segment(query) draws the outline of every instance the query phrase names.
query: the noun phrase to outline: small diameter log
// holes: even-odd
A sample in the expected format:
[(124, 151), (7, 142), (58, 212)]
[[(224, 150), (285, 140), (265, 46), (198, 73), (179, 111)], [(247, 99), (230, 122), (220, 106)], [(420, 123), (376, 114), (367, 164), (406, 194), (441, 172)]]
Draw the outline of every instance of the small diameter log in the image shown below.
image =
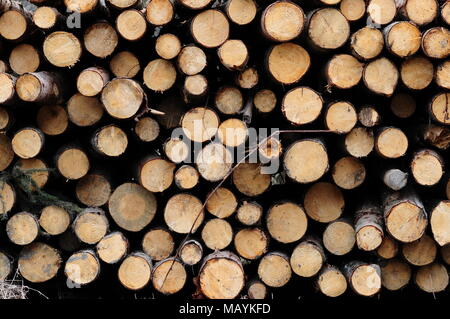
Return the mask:
[(290, 260), (290, 264), (293, 272), (301, 277), (312, 277), (316, 275), (320, 270), (326, 258), (322, 246), (319, 241), (311, 238), (306, 239), (301, 241), (294, 249), (291, 255)]
[(152, 262), (149, 256), (141, 252), (134, 252), (125, 258), (122, 262), (119, 268), (118, 273), (118, 278), (120, 283), (126, 288), (132, 290), (139, 290), (145, 287), (150, 282), (151, 278), (152, 266)]
[(371, 128), (378, 125), (381, 121), (381, 117), (377, 110), (373, 107), (371, 106), (365, 106), (360, 109), (358, 113), (358, 119), (361, 124), (366, 127)]
[(243, 89), (251, 89), (257, 85), (259, 81), (259, 77), (258, 72), (256, 68), (250, 67), (251, 68), (247, 68), (236, 75), (236, 79), (235, 81), (238, 86)]
[(15, 89), (16, 77), (6, 73), (0, 73), (0, 103), (3, 104), (10, 104), (14, 101), (15, 93)]
[(367, 6), (367, 10), (368, 18), (370, 18), (370, 22), (375, 24), (384, 25), (389, 23), (393, 20), (396, 15), (397, 11), (396, 4), (395, 0), (370, 0)]
[(334, 87), (341, 89), (348, 89), (353, 87), (357, 85), (360, 81), (362, 77), (363, 67), (363, 63), (359, 62), (357, 59), (350, 55), (346, 54), (339, 54), (332, 57), (326, 65), (325, 72), (328, 84), (327, 89), (330, 90)]
[(237, 232), (234, 238), (234, 246), (237, 252), (241, 257), (246, 259), (253, 260), (257, 259), (266, 253), (268, 249), (269, 243), (269, 238), (263, 230), (259, 228), (246, 228)]
[(278, 288), (283, 286), (287, 284), (291, 278), (292, 272), (288, 256), (282, 253), (276, 252), (270, 252), (263, 257), (260, 261), (258, 267), (258, 275), (261, 280), (269, 287)]
[(245, 273), (241, 262), (238, 256), (228, 251), (217, 251), (205, 257), (199, 272), (199, 280), (201, 292), (209, 299), (232, 299), (236, 298), (244, 287), (245, 283)]
[(190, 140), (194, 142), (198, 142), (202, 143), (211, 139), (216, 133), (219, 126), (220, 121), (216, 113), (212, 110), (208, 108), (201, 107), (197, 107), (190, 110), (185, 113), (181, 121), (181, 125), (185, 134)]
[(294, 242), (303, 237), (307, 230), (308, 222), (306, 215), (302, 207), (292, 202), (282, 202), (274, 205), (270, 208), (267, 214), (266, 219), (267, 228), (272, 238), (284, 244)]
[(248, 61), (249, 57), (248, 49), (243, 41), (239, 40), (226, 40), (218, 49), (218, 56), (220, 61), (227, 69), (232, 70), (242, 70), (246, 65)]
[(252, 163), (240, 163), (234, 170), (232, 176), (233, 183), (240, 192), (245, 195), (252, 197), (260, 195), (266, 191), (270, 187), (271, 181), (271, 175), (263, 172), (260, 164)]
[(66, 146), (61, 149), (57, 154), (56, 159), (56, 167), (61, 175), (65, 178), (71, 180), (76, 180), (81, 178), (85, 176), (88, 172), (90, 168), (90, 163), (89, 159), (86, 154), (83, 150), (77, 147), (73, 146)]
[(82, 71), (79, 75), (77, 79), (77, 88), (79, 92), (85, 96), (95, 96), (101, 92), (104, 87), (108, 82), (110, 78), (108, 72), (104, 69), (100, 67), (91, 67)]
[(12, 263), (10, 259), (5, 253), (1, 252), (0, 253), (0, 282), (1, 282), (5, 281), (12, 271)]
[[(310, 67), (311, 63), (310, 57), (307, 51), (301, 46), (297, 44), (289, 42), (290, 43), (284, 43), (273, 46), (268, 52), (266, 62), (266, 67), (269, 73), (275, 81), (281, 84), (288, 85), (293, 84), (301, 80)], [(286, 56), (291, 57), (286, 60)]]
[(139, 183), (145, 188), (151, 192), (162, 192), (170, 187), (173, 182), (174, 170), (177, 166), (173, 163), (163, 159), (155, 157), (150, 158), (145, 160), (144, 161), (139, 168)]
[(213, 142), (205, 146), (198, 154), (195, 160), (196, 166), (199, 173), (204, 179), (208, 181), (213, 182), (221, 180), (230, 172), (233, 162), (231, 152), (221, 144)]
[(236, 214), (236, 217), (240, 223), (247, 226), (251, 226), (257, 224), (260, 220), (262, 216), (263, 212), (263, 210), (262, 206), (255, 202), (245, 201), (243, 201), (241, 205), (239, 207)]
[(266, 299), (269, 293), (268, 288), (261, 281), (257, 280), (252, 280), (247, 286), (247, 294), (249, 299)]
[(147, 27), (147, 23), (143, 14), (140, 11), (133, 9), (122, 11), (116, 20), (116, 28), (118, 33), (125, 39), (129, 41), (136, 41), (142, 38), (146, 31)]
[(294, 3), (289, 1), (275, 1), (264, 10), (261, 17), (261, 27), (263, 35), (268, 39), (272, 41), (281, 42), (289, 41), (299, 36), (303, 29), (305, 22), (305, 16), (301, 7)]
[(419, 26), (422, 26), (430, 23), (437, 18), (439, 6), (437, 0), (422, 0), (424, 1), (416, 0), (401, 0), (397, 5), (399, 13), (406, 19), (414, 23)]
[(165, 229), (161, 228), (157, 228), (149, 231), (144, 235), (142, 242), (142, 248), (145, 253), (150, 256), (152, 260), (159, 261), (167, 258), (173, 253), (175, 243), (173, 238), (169, 231)]
[(101, 100), (107, 112), (113, 117), (119, 119), (127, 119), (133, 117), (138, 111), (144, 102), (145, 98), (144, 92), (139, 83), (133, 80), (124, 78), (115, 78), (106, 85), (102, 91), (101, 96)]
[(393, 159), (402, 157), (407, 152), (409, 142), (407, 137), (401, 129), (393, 127), (385, 127), (380, 129), (375, 139), (375, 149), (378, 154), (383, 157)]
[(177, 164), (186, 161), (189, 155), (189, 146), (183, 140), (178, 137), (171, 137), (166, 142), (165, 141), (163, 146), (164, 152), (168, 159), (172, 162)]
[(215, 105), (218, 110), (222, 113), (228, 115), (238, 114), (242, 110), (243, 106), (243, 98), (242, 94), (238, 88), (230, 86), (224, 86), (219, 89), (215, 96)]
[(119, 9), (124, 9), (129, 8), (135, 6), (140, 7), (141, 3), (137, 0), (107, 0), (107, 3), (111, 5), (112, 7), (121, 10)]
[(434, 96), (430, 102), (429, 107), (429, 112), (433, 119), (438, 122), (442, 124), (446, 125), (450, 124), (450, 93), (445, 92), (441, 92)]
[(201, 233), (201, 237), (206, 247), (212, 250), (222, 250), (229, 246), (233, 239), (233, 230), (230, 224), (226, 220), (218, 218), (210, 220), (206, 222), (203, 228)]
[(157, 206), (157, 202), (155, 196), (140, 185), (132, 183), (124, 183), (115, 189), (110, 198), (108, 205), (111, 216), (118, 226), (128, 231), (137, 232), (141, 230), (151, 222), (156, 212)]
[(352, 157), (343, 157), (336, 162), (332, 169), (332, 177), (335, 184), (340, 187), (347, 190), (353, 189), (360, 186), (364, 182), (366, 175), (366, 169), (364, 165), (361, 161), (356, 158)]
[(20, 212), (10, 217), (6, 225), (6, 233), (8, 237), (11, 242), (17, 245), (27, 245), (31, 243), (38, 237), (39, 233), (39, 223), (36, 217), (30, 213), (26, 212)]
[(188, 240), (181, 246), (179, 255), (181, 260), (184, 264), (192, 266), (193, 265), (197, 264), (202, 258), (203, 254), (203, 250), (202, 245), (198, 241), (191, 239), (192, 240)]
[(437, 262), (430, 265), (420, 267), (417, 271), (415, 275), (415, 282), (418, 287), (422, 290), (429, 293), (435, 293), (443, 291), (447, 288), (449, 281), (449, 277), (448, 272), (445, 266)]
[(169, 60), (177, 57), (180, 52), (181, 48), (181, 43), (179, 39), (176, 35), (169, 33), (160, 35), (156, 40), (155, 45), (155, 51), (161, 58)]
[(366, 157), (371, 153), (374, 148), (374, 136), (372, 130), (368, 129), (364, 127), (355, 127), (345, 136), (344, 145), (346, 152), (352, 156), (358, 158)]
[(372, 92), (376, 94), (383, 95), (388, 97), (393, 94), (398, 83), (399, 73), (395, 65), (391, 61), (384, 57), (382, 57), (377, 59), (366, 64), (363, 71), (363, 80), (366, 87)]
[(47, 135), (54, 136), (63, 134), (67, 129), (69, 124), (69, 120), (68, 115), (66, 111), (62, 106), (58, 105), (45, 105), (40, 108), (37, 114), (36, 118), (36, 122), (40, 130)]
[(357, 245), (360, 250), (368, 251), (372, 251), (378, 248), (381, 244), (384, 236), (383, 225), (383, 219), (382, 212), (380, 207), (373, 203), (368, 202), (364, 204), (356, 211), (355, 224), (356, 241)]
[(450, 61), (445, 61), (443, 62), (437, 66), (435, 76), (435, 81), (437, 85), (445, 89), (450, 89)]
[(229, 23), (225, 15), (219, 10), (210, 9), (202, 12), (196, 15), (192, 20), (190, 27), (190, 31), (193, 38), (196, 42), (203, 46), (207, 48), (214, 48), (218, 47), (224, 43), (229, 37), (230, 29)]
[(419, 137), (422, 140), (426, 143), (441, 150), (447, 150), (450, 146), (450, 128), (442, 126), (432, 124), (428, 124), (420, 128)]
[(7, 215), (4, 214), (6, 214), (11, 211), (11, 210), (15, 204), (16, 200), (16, 193), (12, 185), (11, 184), (1, 180), (0, 185), (0, 218)]
[(277, 98), (274, 92), (268, 89), (264, 89), (257, 91), (255, 95), (254, 96), (253, 103), (256, 109), (263, 114), (269, 113), (270, 112), (274, 110), (277, 104)]
[(123, 259), (127, 253), (129, 248), (129, 243), (126, 237), (120, 232), (116, 231), (109, 234), (105, 236), (97, 243), (96, 248), (97, 254), (100, 259), (104, 262), (109, 264), (113, 264), (117, 263)]
[(91, 139), (91, 143), (93, 147), (99, 154), (110, 157), (116, 157), (120, 156), (125, 153), (126, 149), (128, 145), (128, 139), (126, 134), (120, 127), (113, 125), (108, 125), (100, 128), (96, 131)]
[(382, 286), (391, 291), (399, 290), (406, 286), (409, 282), (411, 277), (411, 268), (408, 264), (401, 260), (397, 259), (387, 261), (384, 265), (381, 266), (381, 282)]
[(441, 7), (441, 17), (444, 22), (448, 25), (450, 25), (450, 6), (449, 2), (445, 2)]
[(206, 207), (209, 212), (215, 216), (219, 218), (226, 218), (232, 215), (236, 210), (238, 203), (235, 195), (231, 191), (226, 188), (220, 187), (214, 191), (214, 193), (209, 196), (206, 203)]
[(406, 21), (398, 21), (400, 22), (395, 22), (389, 25), (383, 30), (386, 46), (389, 52), (401, 58), (405, 58), (414, 54), (420, 49), (421, 41), (421, 33), (418, 27), (414, 24), (410, 22)]
[(443, 200), (437, 203), (431, 211), (430, 216), (431, 214), (430, 221), (431, 228), (434, 238), (434, 240), (441, 246), (447, 245), (450, 241), (450, 234), (448, 231), (450, 223), (450, 200)]
[(49, 280), (56, 276), (62, 262), (59, 252), (54, 248), (44, 243), (37, 242), (29, 245), (23, 248), (20, 253), (18, 263), (18, 268), (21, 275), (27, 280), (34, 283), (41, 283)]
[(109, 223), (104, 211), (98, 208), (87, 208), (82, 212), (78, 214), (72, 225), (73, 230), (76, 235), (81, 242), (92, 245), (97, 243), (105, 236), (108, 231), (109, 227)]
[(96, 280), (100, 273), (100, 263), (98, 259), (93, 250), (81, 250), (71, 255), (65, 264), (64, 272), (66, 276), (73, 284), (83, 286), (81, 285), (86, 285)]
[(206, 96), (208, 89), (208, 81), (206, 77), (200, 74), (195, 75), (186, 77), (183, 86), (183, 96), (186, 103), (193, 103), (200, 102)]
[(304, 206), (307, 215), (314, 220), (323, 223), (328, 223), (337, 219), (342, 215), (345, 205), (344, 197), (340, 189), (333, 184), (325, 182), (319, 182), (311, 186), (306, 193), (304, 199)]
[(5, 61), (0, 60), (0, 73), (4, 73), (9, 71), (9, 67)]
[(328, 105), (327, 109), (325, 111), (325, 124), (328, 129), (335, 132), (340, 133), (347, 133), (351, 131), (357, 122), (357, 115), (355, 107), (349, 102), (343, 101), (335, 102)]
[(145, 13), (146, 11), (146, 18), (148, 22), (152, 25), (157, 26), (162, 26), (167, 24), (173, 19), (174, 15), (174, 6), (170, 0), (151, 0), (147, 3)]
[(101, 1), (95, 0), (64, 0), (64, 4), (68, 12), (74, 12), (82, 14), (88, 14), (95, 13), (96, 9), (102, 6), (104, 7), (105, 3)]
[(168, 227), (173, 231), (181, 234), (194, 233), (202, 223), (204, 218), (204, 214), (203, 205), (197, 197), (186, 193), (182, 193), (173, 196), (168, 200), (164, 209), (164, 220)]
[(37, 158), (31, 159), (19, 159), (15, 165), (18, 169), (26, 171), (29, 170), (40, 170), (34, 172), (29, 175), (34, 182), (37, 188), (43, 188), (47, 184), (49, 177), (50, 173), (47, 166), (45, 162)]
[(407, 185), (408, 179), (409, 174), (399, 169), (394, 168), (388, 169), (387, 169), (381, 172), (381, 178), (384, 184), (388, 187), (393, 190), (398, 191), (402, 189)]
[(411, 171), (413, 176), (415, 180), (419, 185), (428, 186), (432, 186), (437, 184), (441, 179), (444, 173), (444, 160), (439, 154), (432, 150), (428, 149), (423, 149), (415, 153), (411, 162)]
[(43, 71), (42, 72), (26, 73), (19, 77), (16, 82), (16, 91), (19, 98), (24, 101), (45, 104), (62, 102), (63, 98), (62, 78), (57, 74)]
[(51, 205), (52, 206), (47, 206), (42, 209), (39, 219), (39, 223), (41, 227), (47, 234), (55, 236), (55, 235), (59, 235), (65, 232), (68, 228), (70, 226), (71, 218), (70, 214), (63, 208), (57, 206)]
[(177, 0), (178, 3), (187, 8), (193, 10), (199, 10), (204, 8), (208, 6), (212, 1), (213, 0)]
[(376, 294), (380, 291), (381, 287), (381, 271), (380, 267), (376, 264), (371, 264), (365, 263), (358, 261), (354, 261), (349, 263), (344, 266), (344, 273), (348, 281), (350, 286), (358, 295), (367, 296), (372, 296)]
[(179, 260), (174, 257), (172, 257), (161, 261), (154, 265), (152, 273), (152, 279), (153, 287), (159, 292), (165, 295), (170, 295), (174, 294), (178, 292), (183, 288), (186, 283), (187, 279), (187, 274), (184, 266)]
[(43, 6), (36, 9), (33, 14), (33, 21), (36, 26), (41, 29), (47, 31), (52, 29), (64, 23), (66, 19), (56, 8), (48, 6)]
[(136, 56), (132, 53), (128, 51), (121, 51), (113, 56), (109, 63), (109, 67), (112, 73), (117, 77), (133, 78), (140, 70), (140, 63)]
[(337, 297), (343, 294), (347, 289), (347, 281), (345, 277), (341, 271), (337, 267), (329, 265), (324, 266), (319, 275), (317, 280), (317, 284), (319, 289), (325, 296), (330, 297)]
[(377, 57), (382, 51), (384, 47), (384, 40), (383, 35), (381, 31), (375, 28), (367, 26), (358, 30), (351, 35), (350, 42), (350, 47), (352, 51), (353, 55), (357, 57), (362, 60), (370, 60)]
[(323, 234), (323, 242), (324, 246), (328, 251), (334, 255), (342, 256), (350, 252), (353, 248), (356, 241), (356, 234), (354, 229), (351, 223), (344, 219), (339, 219), (328, 224)]
[(421, 45), (423, 53), (427, 56), (431, 58), (442, 59), (446, 58), (450, 55), (450, 51), (448, 48), (448, 44), (450, 41), (450, 32), (447, 28), (441, 27), (435, 27), (430, 29), (429, 29), (423, 33), (422, 37), (422, 41)]
[(417, 266), (424, 266), (430, 264), (435, 260), (437, 252), (437, 248), (434, 240), (429, 236), (425, 234), (421, 238), (416, 241), (409, 243), (404, 244), (402, 248), (402, 253), (406, 260), (411, 264)]
[(2, 14), (0, 16), (0, 35), (7, 40), (13, 40), (11, 41), (19, 40), (28, 35), (26, 33), (33, 33), (30, 29), (32, 22), (31, 17), (32, 13), (24, 8), (20, 4), (20, 8), (10, 8), (3, 11), (2, 9)]
[(440, 248), (440, 254), (442, 258), (442, 259), (448, 266), (450, 263), (450, 245), (446, 245)]
[(236, 24), (241, 26), (246, 25), (250, 23), (255, 19), (257, 12), (257, 3), (253, 0), (231, 0), (226, 3), (225, 11), (230, 21)]
[[(317, 119), (321, 113), (324, 101), (320, 94), (308, 87), (299, 87), (292, 89), (285, 94), (281, 103), (281, 110), (285, 118), (294, 125), (300, 125), (310, 123)], [(274, 94), (275, 102), (273, 105), (274, 108), (276, 104), (276, 98)], [(256, 100), (257, 96), (255, 96), (255, 107), (256, 105)]]
[(416, 102), (412, 96), (408, 94), (404, 93), (395, 93), (391, 99), (390, 108), (393, 114), (399, 118), (403, 119), (411, 117), (415, 112), (416, 108)]
[(35, 72), (38, 68), (41, 62), (39, 53), (37, 49), (33, 46), (29, 44), (20, 44), (16, 46), (11, 52), (9, 58), (9, 65), (16, 74), (21, 75), (27, 73)]
[(340, 48), (348, 39), (350, 35), (350, 27), (348, 21), (340, 11), (334, 8), (327, 7), (325, 8), (318, 9), (309, 14), (308, 35), (308, 39), (311, 41), (312, 45), (322, 50), (328, 50)]
[(247, 126), (243, 121), (239, 119), (231, 118), (221, 123), (218, 129), (218, 137), (220, 141), (227, 147), (237, 147), (245, 143), (247, 139), (248, 135), (248, 130)]
[(398, 252), (398, 245), (396, 241), (391, 237), (389, 235), (385, 235), (380, 246), (378, 247), (376, 253), (377, 251), (378, 256), (379, 256), (384, 259), (390, 259), (396, 256)]
[(62, 31), (56, 31), (47, 36), (44, 41), (43, 46), (43, 52), (47, 60), (52, 64), (58, 67), (71, 67), (75, 65), (79, 60), (81, 56), (82, 51), (82, 47), (80, 42), (76, 36), (71, 33)]
[(166, 91), (172, 87), (175, 83), (177, 74), (175, 68), (171, 62), (163, 59), (157, 59), (150, 61), (143, 71), (144, 84), (150, 89), (157, 92), (162, 92)]
[(267, 163), (272, 161), (279, 160), (280, 157), (283, 151), (281, 142), (280, 141), (277, 137), (272, 136), (264, 140), (260, 143), (259, 142), (258, 150), (258, 154), (261, 162), (266, 164)]
[(408, 58), (402, 64), (400, 70), (400, 76), (403, 83), (407, 88), (414, 90), (420, 90), (424, 89), (430, 85), (434, 77), (434, 69), (433, 65), (429, 59), (424, 57), (418, 56)]
[(83, 40), (86, 50), (94, 56), (98, 58), (105, 58), (111, 55), (114, 51), (118, 44), (118, 36), (116, 31), (113, 26), (105, 22), (99, 22), (88, 27), (85, 31)]
[(189, 165), (183, 165), (175, 171), (174, 177), (174, 181), (178, 188), (182, 190), (188, 190), (193, 188), (197, 185), (199, 181), (199, 176), (200, 178), (198, 171), (193, 167)]
[(428, 222), (426, 213), (420, 200), (413, 192), (407, 190), (405, 191), (392, 193), (384, 198), (384, 217), (386, 229), (396, 240), (407, 243), (412, 242), (420, 238), (424, 233)]
[(28, 127), (30, 128), (24, 128), (16, 132), (11, 142), (14, 153), (21, 158), (26, 159), (32, 158), (37, 156), (41, 151), (44, 145), (45, 138), (43, 133), (39, 129)]
[(103, 174), (99, 173), (91, 173), (78, 180), (75, 191), (75, 194), (78, 200), (83, 204), (89, 207), (99, 207), (105, 205), (108, 201), (110, 197), (112, 191), (112, 187), (109, 181)]
[[(287, 150), (284, 157), (283, 164), (287, 175), (296, 182), (303, 183), (308, 183), (316, 181), (324, 175), (329, 170), (328, 154), (325, 145), (320, 140), (314, 139), (303, 139), (292, 144)], [(298, 165), (298, 163), (302, 163), (305, 165)]]
[(340, 3), (340, 11), (349, 22), (357, 21), (361, 19), (364, 15), (366, 10), (366, 4), (364, 0), (342, 0)]
[(102, 118), (104, 111), (103, 105), (98, 98), (92, 97), (86, 97), (79, 93), (77, 93), (71, 97), (67, 103), (67, 111), (69, 118), (71, 122), (78, 126), (83, 127), (91, 126), (97, 123)]
[(0, 134), (0, 152), (2, 155), (0, 158), (0, 171), (4, 170), (10, 165), (14, 158), (14, 152), (12, 148), (11, 141), (5, 134)]
[(11, 127), (14, 122), (14, 119), (13, 115), (10, 110), (0, 106), (0, 131), (2, 132), (6, 131)]
[(134, 130), (135, 133), (141, 142), (151, 142), (155, 140), (159, 136), (160, 132), (160, 127), (157, 121), (150, 117), (145, 116), (139, 119), (136, 124)]

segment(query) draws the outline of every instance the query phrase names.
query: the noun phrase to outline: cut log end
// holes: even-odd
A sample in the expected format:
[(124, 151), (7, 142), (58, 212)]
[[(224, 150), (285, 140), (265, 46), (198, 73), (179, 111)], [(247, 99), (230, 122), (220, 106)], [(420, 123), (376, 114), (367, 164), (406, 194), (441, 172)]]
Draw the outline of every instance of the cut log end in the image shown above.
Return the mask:
[(174, 294), (181, 290), (184, 286), (187, 280), (187, 274), (185, 269), (183, 265), (179, 260), (173, 258), (169, 258), (162, 261), (155, 265), (152, 274), (152, 282), (155, 289), (163, 294), (168, 295)]
[(282, 1), (276, 1), (268, 6), (262, 14), (261, 25), (263, 34), (269, 39), (273, 41), (283, 42), (292, 40), (302, 32), (305, 21), (305, 16), (301, 7), (292, 2)]
[(144, 252), (148, 255), (154, 260), (159, 261), (167, 258), (173, 253), (175, 243), (173, 238), (169, 231), (161, 228), (157, 228), (149, 231), (144, 236), (142, 243), (142, 247)]
[(124, 258), (129, 248), (129, 243), (125, 236), (120, 232), (116, 231), (105, 236), (97, 243), (96, 248), (97, 253), (100, 259), (104, 262), (110, 264), (114, 264), (118, 262)]
[(260, 278), (267, 286), (277, 288), (281, 287), (287, 284), (291, 278), (292, 272), (288, 257), (283, 254), (275, 252), (273, 252), (265, 255), (260, 261), (258, 267), (258, 274)]
[(63, 208), (56, 206), (47, 206), (42, 209), (41, 214), (39, 219), (39, 223), (42, 228), (47, 234), (54, 235), (59, 235), (66, 231), (70, 225), (71, 219), (69, 213)]
[(151, 279), (152, 265), (150, 258), (146, 255), (142, 253), (138, 252), (130, 255), (125, 258), (122, 262), (119, 268), (118, 273), (118, 278), (121, 284), (126, 288), (130, 290), (139, 290), (145, 287), (149, 283)]
[(323, 243), (326, 249), (331, 253), (339, 256), (344, 255), (350, 252), (353, 248), (356, 242), (355, 231), (352, 225), (347, 222), (343, 220), (338, 220), (328, 224), (323, 234)]
[(34, 283), (38, 283), (45, 282), (55, 277), (61, 265), (62, 261), (61, 257), (58, 251), (45, 243), (37, 242), (23, 248), (19, 255), (18, 266), (21, 275), (27, 280)]
[(203, 206), (199, 199), (189, 194), (184, 193), (175, 195), (168, 200), (164, 210), (164, 219), (168, 227), (173, 231), (181, 234), (194, 233), (202, 223), (204, 218), (204, 213)]

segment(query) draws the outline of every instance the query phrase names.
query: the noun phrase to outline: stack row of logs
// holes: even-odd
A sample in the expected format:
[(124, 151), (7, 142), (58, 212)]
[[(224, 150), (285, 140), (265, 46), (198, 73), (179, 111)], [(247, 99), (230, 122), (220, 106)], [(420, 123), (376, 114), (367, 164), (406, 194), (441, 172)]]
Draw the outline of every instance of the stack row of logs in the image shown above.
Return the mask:
[(103, 296), (112, 285), (119, 296), (128, 290), (138, 297), (178, 294), (194, 298), (261, 298), (305, 295), (299, 287), (309, 286), (328, 297), (351, 295), (373, 296), (401, 289), (434, 293), (445, 291), (449, 283), (450, 247), (450, 178), (448, 174), (450, 137), (450, 1), (433, 0), (316, 0), (312, 1), (202, 0), (0, 0), (0, 282), (20, 275), (28, 285), (50, 294), (69, 290), (75, 298), (90, 290), (93, 297)]

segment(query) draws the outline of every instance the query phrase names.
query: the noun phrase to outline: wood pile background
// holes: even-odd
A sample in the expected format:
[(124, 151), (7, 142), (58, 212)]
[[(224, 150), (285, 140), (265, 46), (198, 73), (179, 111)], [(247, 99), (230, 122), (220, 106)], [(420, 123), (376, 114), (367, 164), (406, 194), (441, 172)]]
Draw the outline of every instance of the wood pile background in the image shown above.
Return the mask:
[[(450, 179), (448, 174), (450, 137), (450, 2), (433, 0), (308, 0), (297, 1), (241, 0), (36, 0), (29, 2), (0, 0), (0, 282), (23, 278), (26, 284), (54, 298), (144, 298), (174, 295), (195, 298), (265, 298), (311, 296), (399, 296), (404, 292), (427, 295), (446, 291), (449, 284), (450, 244)], [(251, 129), (276, 128), (279, 133), (255, 142), (251, 138)], [(256, 153), (259, 163), (232, 157), (237, 148), (250, 157)]]

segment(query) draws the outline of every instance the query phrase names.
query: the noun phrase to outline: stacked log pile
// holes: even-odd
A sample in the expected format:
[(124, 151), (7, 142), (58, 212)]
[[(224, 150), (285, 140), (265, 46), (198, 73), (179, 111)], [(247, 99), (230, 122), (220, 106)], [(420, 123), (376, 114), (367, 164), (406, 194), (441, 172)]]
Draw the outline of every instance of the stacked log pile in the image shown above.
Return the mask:
[(439, 0), (320, 0), (309, 1), (205, 0), (32, 0), (23, 2), (0, 0), (0, 282), (19, 275), (35, 289), (78, 287), (70, 295), (77, 297), (92, 286), (99, 297), (116, 281), (123, 291), (143, 296), (185, 295), (194, 298), (262, 298), (303, 295), (305, 285), (330, 298), (346, 295), (373, 296), (410, 288), (432, 294), (445, 291), (449, 283), (450, 247), (450, 178), (448, 174), (450, 137), (450, 2)]

